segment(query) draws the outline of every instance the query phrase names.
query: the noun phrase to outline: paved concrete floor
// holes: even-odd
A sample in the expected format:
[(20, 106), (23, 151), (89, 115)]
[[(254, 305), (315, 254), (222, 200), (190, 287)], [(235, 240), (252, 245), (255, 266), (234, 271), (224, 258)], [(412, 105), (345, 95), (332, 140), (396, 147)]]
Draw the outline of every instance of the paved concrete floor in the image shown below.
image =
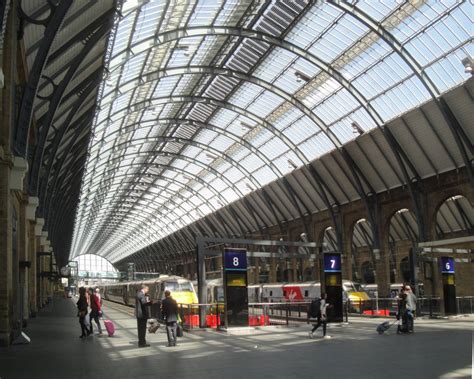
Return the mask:
[(231, 335), (215, 332), (198, 332), (186, 333), (175, 348), (166, 348), (166, 337), (163, 327), (154, 335), (147, 335), (151, 348), (137, 349), (136, 324), (131, 310), (115, 305), (105, 306), (105, 313), (116, 323), (117, 331), (113, 338), (94, 336), (82, 341), (78, 338), (80, 331), (74, 303), (71, 299), (56, 298), (50, 305), (40, 312), (37, 318), (30, 321), (28, 333), (32, 340), (32, 344), (0, 349), (0, 379), (27, 378), (191, 378), (343, 378), (442, 378), (472, 377), (472, 342), (474, 318), (462, 318), (455, 320), (418, 320), (415, 334), (401, 336), (391, 333), (380, 336), (374, 330), (380, 319), (353, 319), (348, 326), (331, 326), (327, 332), (334, 337), (329, 340), (307, 338), (309, 326), (255, 331), (248, 335)]

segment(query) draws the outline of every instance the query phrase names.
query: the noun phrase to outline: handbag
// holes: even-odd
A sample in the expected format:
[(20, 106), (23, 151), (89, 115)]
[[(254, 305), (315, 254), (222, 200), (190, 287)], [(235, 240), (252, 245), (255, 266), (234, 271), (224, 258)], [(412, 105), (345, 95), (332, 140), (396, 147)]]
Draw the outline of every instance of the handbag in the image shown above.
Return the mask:
[(148, 332), (151, 333), (156, 333), (160, 326), (159, 322), (155, 319), (151, 319), (147, 321), (148, 325)]
[(177, 324), (177, 328), (176, 335), (178, 337), (183, 337), (183, 329), (181, 325), (179, 324)]
[(78, 317), (85, 317), (87, 313), (87, 311), (81, 310), (79, 310), (77, 314)]

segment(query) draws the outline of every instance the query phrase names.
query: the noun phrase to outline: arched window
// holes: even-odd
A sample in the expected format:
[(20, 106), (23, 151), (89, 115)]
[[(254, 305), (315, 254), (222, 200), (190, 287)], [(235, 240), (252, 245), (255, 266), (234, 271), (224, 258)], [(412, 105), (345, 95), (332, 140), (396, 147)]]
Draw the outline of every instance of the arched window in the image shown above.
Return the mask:
[(98, 255), (89, 254), (85, 254), (74, 258), (73, 260), (77, 262), (78, 266), (78, 273), (79, 277), (94, 279), (116, 278), (118, 276), (115, 275), (118, 271), (109, 261), (102, 257)]

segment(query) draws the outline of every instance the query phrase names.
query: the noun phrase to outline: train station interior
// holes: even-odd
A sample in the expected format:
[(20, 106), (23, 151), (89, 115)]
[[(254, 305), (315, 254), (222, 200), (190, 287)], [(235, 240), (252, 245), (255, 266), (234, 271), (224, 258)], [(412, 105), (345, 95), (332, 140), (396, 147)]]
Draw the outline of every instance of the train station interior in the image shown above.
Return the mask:
[[(473, 5), (471, 1), (401, 0), (1, 0), (0, 11), (0, 378), (131, 378), (135, 377), (280, 378), (328, 376), (336, 378), (472, 378), (474, 314), (474, 82)], [(146, 345), (137, 336), (139, 295), (147, 285), (148, 319), (160, 324), (156, 332), (146, 331)], [(177, 330), (183, 332), (173, 347), (163, 307), (168, 290), (178, 306)], [(100, 300), (99, 330), (90, 313), (94, 299)], [(84, 318), (92, 331), (84, 338), (78, 338)], [(85, 319), (76, 304), (87, 299)], [(310, 333), (316, 318), (326, 326)], [(318, 316), (310, 316), (317, 298)]]

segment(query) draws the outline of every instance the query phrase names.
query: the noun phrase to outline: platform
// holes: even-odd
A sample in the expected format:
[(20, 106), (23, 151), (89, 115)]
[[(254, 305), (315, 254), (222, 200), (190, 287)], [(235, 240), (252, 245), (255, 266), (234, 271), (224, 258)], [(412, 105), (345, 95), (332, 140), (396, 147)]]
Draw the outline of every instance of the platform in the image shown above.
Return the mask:
[(151, 347), (138, 349), (136, 325), (132, 309), (113, 304), (104, 307), (105, 312), (117, 325), (116, 335), (111, 338), (105, 335), (79, 339), (80, 331), (73, 299), (55, 298), (52, 303), (41, 311), (37, 318), (30, 320), (27, 332), (32, 340), (32, 344), (0, 349), (0, 379), (29, 378), (59, 378), (63, 379), (84, 378), (174, 378), (313, 378), (317, 377), (338, 378), (442, 378), (471, 377), (472, 332), (474, 318), (469, 317), (452, 320), (417, 320), (415, 334), (398, 336), (393, 332), (380, 336), (374, 330), (381, 319), (355, 319), (345, 326), (329, 326), (328, 333), (334, 338), (326, 340), (319, 337), (308, 339), (309, 326), (265, 330), (260, 328), (250, 335), (229, 335), (213, 331), (185, 333), (175, 348), (166, 347), (166, 336), (163, 326), (156, 334), (146, 335)]

